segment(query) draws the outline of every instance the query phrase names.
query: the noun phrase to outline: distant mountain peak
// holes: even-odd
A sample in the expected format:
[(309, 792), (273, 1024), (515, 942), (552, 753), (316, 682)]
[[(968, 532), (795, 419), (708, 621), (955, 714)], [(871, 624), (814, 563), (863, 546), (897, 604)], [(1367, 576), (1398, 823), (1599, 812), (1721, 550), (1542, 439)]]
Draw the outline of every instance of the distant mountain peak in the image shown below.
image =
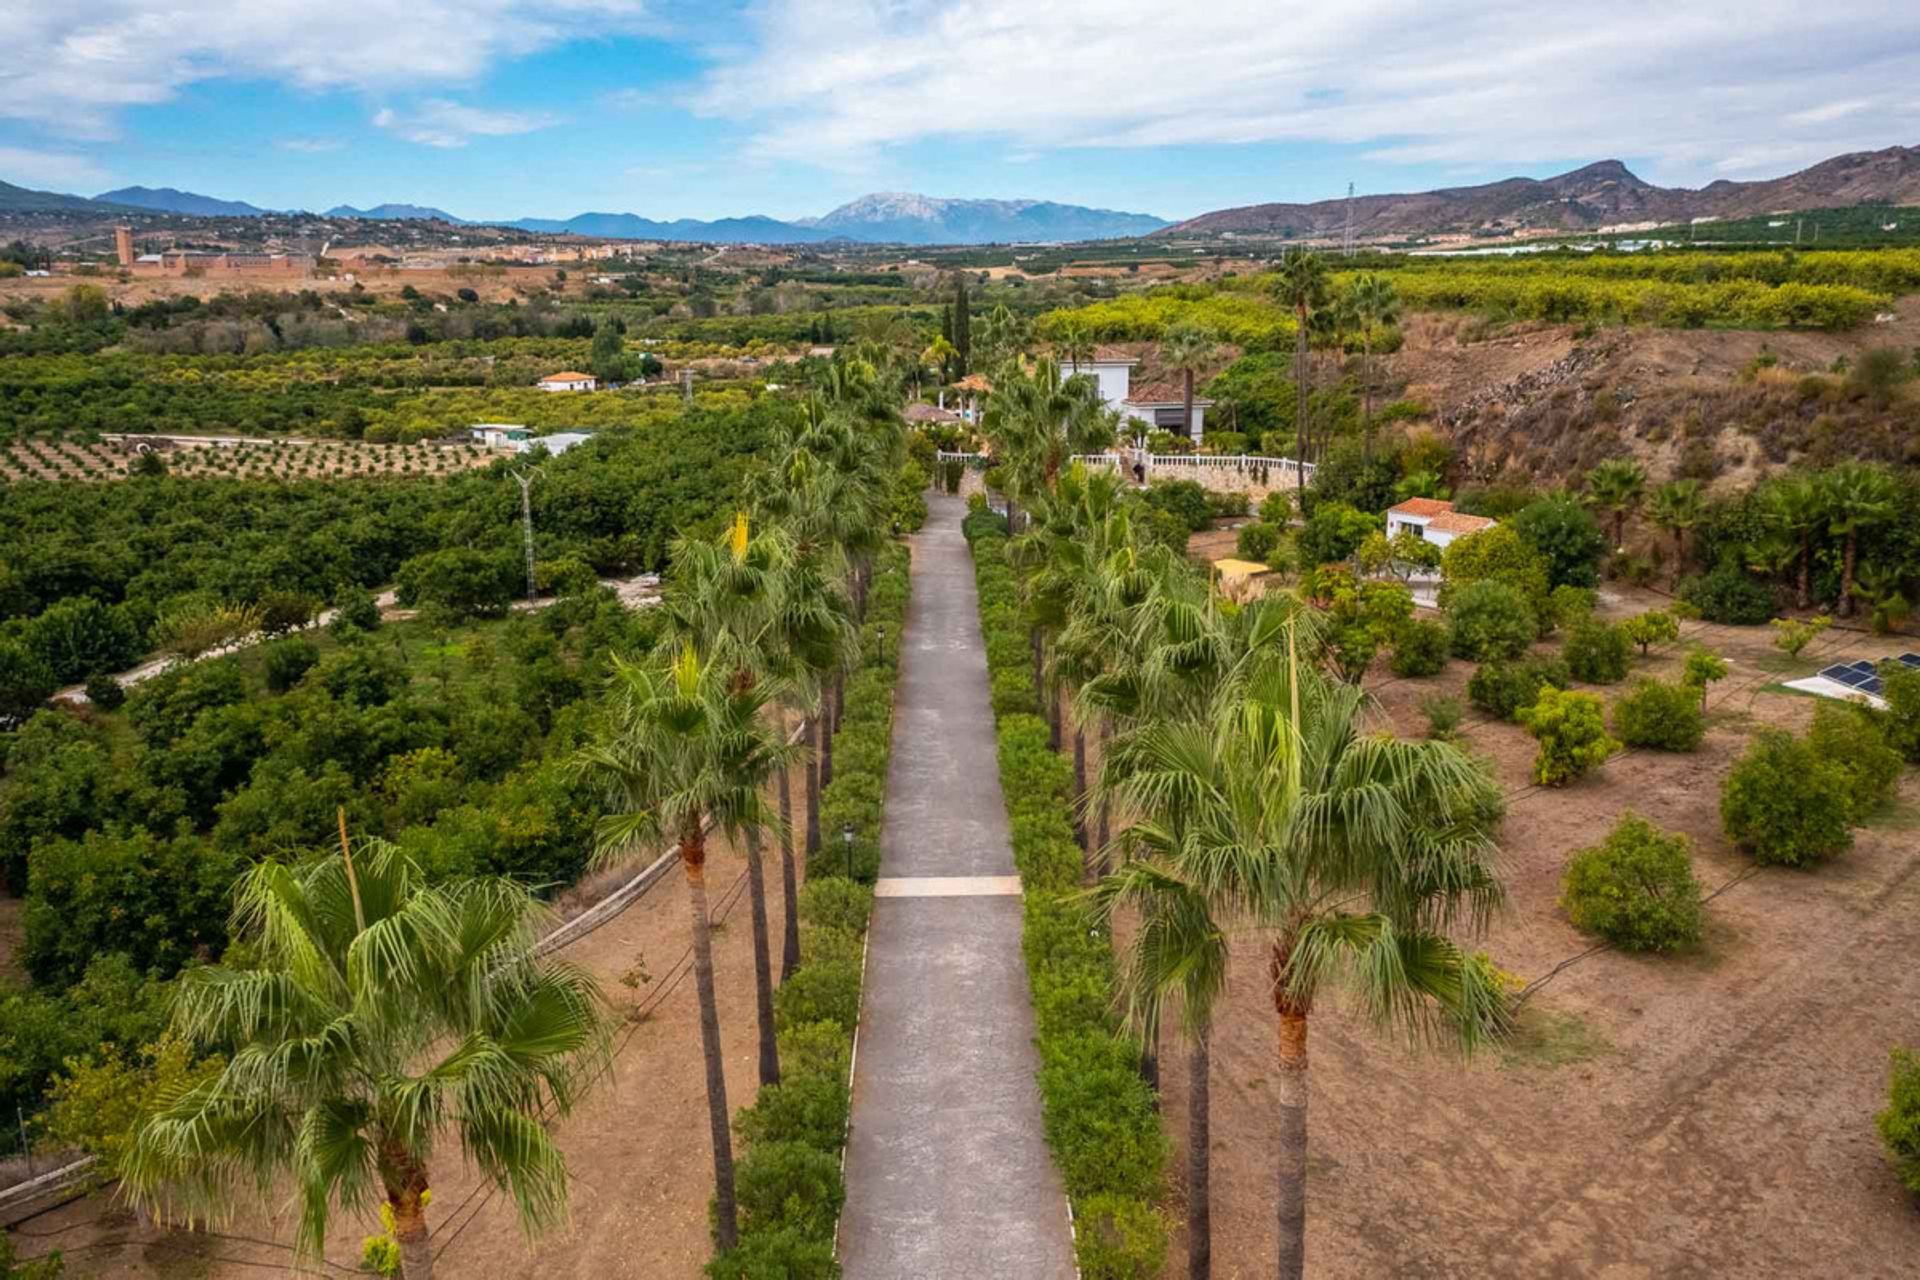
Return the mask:
[(142, 186), (131, 186), (102, 193), (92, 198), (104, 203), (193, 216), (214, 217), (253, 217), (262, 215), (266, 211), (249, 203), (211, 197), (170, 187), (151, 188)]
[(405, 203), (384, 203), (364, 209), (359, 209), (349, 205), (338, 205), (325, 211), (324, 217), (359, 218), (371, 220), (436, 220), (458, 225), (464, 220), (437, 208)]

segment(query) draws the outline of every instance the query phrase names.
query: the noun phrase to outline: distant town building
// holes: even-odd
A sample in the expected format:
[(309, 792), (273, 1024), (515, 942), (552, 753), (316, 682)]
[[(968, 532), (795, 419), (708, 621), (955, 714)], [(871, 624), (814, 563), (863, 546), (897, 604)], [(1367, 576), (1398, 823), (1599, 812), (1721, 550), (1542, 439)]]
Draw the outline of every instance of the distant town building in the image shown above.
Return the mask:
[[(220, 274), (243, 271), (263, 271), (303, 273), (311, 266), (311, 259), (286, 254), (257, 251), (223, 251), (217, 252), (175, 249), (132, 256), (130, 233), (125, 247), (128, 256), (121, 263), (137, 271), (177, 276), (192, 274)], [(122, 247), (116, 232), (116, 248)]]
[(1493, 527), (1497, 522), (1490, 518), (1458, 512), (1450, 501), (1415, 497), (1387, 509), (1387, 532), (1389, 538), (1403, 532), (1411, 532), (1443, 548), (1458, 538)]
[(597, 380), (593, 375), (571, 371), (562, 371), (545, 376), (538, 381), (537, 385), (540, 390), (550, 392), (561, 392), (594, 391), (598, 386)]
[(131, 268), (135, 261), (135, 254), (131, 227), (123, 225), (114, 228), (116, 254), (119, 265), (124, 268)]

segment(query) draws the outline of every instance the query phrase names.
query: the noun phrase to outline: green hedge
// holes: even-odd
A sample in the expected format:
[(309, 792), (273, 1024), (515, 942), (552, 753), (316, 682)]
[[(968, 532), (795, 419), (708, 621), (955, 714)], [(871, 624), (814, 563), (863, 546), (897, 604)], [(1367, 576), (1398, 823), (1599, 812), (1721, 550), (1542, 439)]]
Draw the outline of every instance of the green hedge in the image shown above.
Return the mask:
[(1048, 729), (1033, 694), (1027, 624), (999, 528), (985, 520), (970, 520), (967, 529), (973, 551), (997, 726), (998, 767), (1010, 821), (1012, 850), (1024, 889), (1024, 950), (1038, 1031), (1045, 1134), (1076, 1212), (1076, 1250), (1082, 1274), (1092, 1280), (1146, 1280), (1165, 1265), (1167, 1225), (1155, 1202), (1163, 1192), (1166, 1145), (1150, 1090), (1137, 1071), (1141, 1045), (1124, 1032), (1114, 1012), (1114, 966), (1110, 939), (1076, 898), (1083, 863), (1070, 818), (1071, 765), (1048, 747)]
[[(840, 1273), (834, 1254), (834, 1233), (846, 1193), (840, 1165), (850, 1109), (848, 1074), (861, 997), (863, 939), (872, 908), (891, 732), (893, 695), (908, 586), (908, 556), (904, 547), (890, 546), (875, 563), (857, 667), (846, 676), (844, 716), (834, 739), (835, 776), (821, 797), (825, 849), (808, 867), (798, 906), (803, 925), (803, 963), (774, 994), (782, 1077), (735, 1116), (740, 1239), (736, 1248), (715, 1257), (705, 1269), (711, 1280), (836, 1280)], [(839, 831), (849, 821), (856, 828), (853, 880), (847, 879)], [(879, 627), (886, 627), (887, 644), (879, 644)]]

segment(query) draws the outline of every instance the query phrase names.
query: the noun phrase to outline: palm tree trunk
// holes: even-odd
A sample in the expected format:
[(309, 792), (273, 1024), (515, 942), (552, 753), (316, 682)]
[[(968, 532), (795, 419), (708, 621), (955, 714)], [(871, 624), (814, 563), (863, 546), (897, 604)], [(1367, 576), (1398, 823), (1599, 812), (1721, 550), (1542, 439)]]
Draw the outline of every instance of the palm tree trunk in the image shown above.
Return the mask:
[(1145, 1027), (1140, 1068), (1140, 1074), (1152, 1091), (1154, 1108), (1158, 1111), (1161, 1082), (1159, 1042), (1160, 1029), (1156, 1018)]
[(1195, 439), (1194, 422), (1194, 378), (1193, 369), (1183, 370), (1183, 401), (1185, 433), (1190, 441)]
[(434, 1255), (421, 1201), (429, 1186), (426, 1172), (409, 1151), (395, 1143), (382, 1142), (379, 1163), (386, 1192), (386, 1201), (393, 1218), (393, 1235), (400, 1252), (401, 1274), (405, 1280), (431, 1280), (434, 1270)]
[[(1297, 443), (1299, 456), (1295, 461), (1305, 464), (1309, 450), (1308, 427), (1307, 362), (1307, 315), (1305, 306), (1298, 306), (1297, 316), (1295, 375)], [(1299, 488), (1304, 488), (1304, 469), (1295, 470)]]
[(1363, 459), (1370, 463), (1372, 434), (1371, 413), (1372, 369), (1370, 353), (1370, 334), (1363, 326)]
[(1209, 1280), (1211, 1267), (1210, 1190), (1210, 1050), (1207, 1030), (1202, 1028), (1189, 1050), (1188, 1113), (1188, 1280)]
[(749, 825), (745, 834), (748, 868), (748, 884), (755, 967), (756, 1005), (759, 1039), (759, 1079), (762, 1087), (778, 1084), (780, 1079), (773, 1006), (773, 989), (763, 869), (760, 844), (761, 833), (757, 826)]
[[(1096, 848), (1103, 851), (1109, 842), (1110, 831), (1109, 820), (1109, 802), (1103, 793), (1099, 802), (1096, 822), (1095, 839)], [(1099, 739), (1103, 763), (1106, 756), (1108, 743), (1110, 739), (1110, 725), (1106, 717), (1102, 716), (1099, 721)]]
[(715, 1176), (715, 1233), (719, 1250), (727, 1251), (738, 1243), (738, 1232), (733, 1153), (731, 1149), (728, 1107), (712, 957), (711, 930), (704, 875), (705, 839), (696, 819), (692, 831), (681, 839), (681, 857), (686, 877), (693, 928), (693, 956), (700, 1015), (701, 1040), (705, 1065), (707, 1097)]
[(1797, 581), (1798, 605), (1801, 609), (1811, 608), (1811, 567), (1813, 557), (1811, 539), (1803, 536), (1801, 542), (1801, 554)]
[(1043, 704), (1045, 697), (1044, 660), (1040, 630), (1036, 627), (1030, 629), (1029, 637), (1033, 671), (1032, 675), (1036, 701)]
[[(778, 772), (777, 783), (778, 810), (781, 824), (781, 870), (783, 890), (783, 950), (780, 980), (783, 984), (800, 962), (797, 914), (797, 870), (794, 850), (792, 800), (789, 770), (783, 766)], [(782, 742), (788, 738), (785, 711), (779, 715)]]
[(1049, 730), (1049, 749), (1057, 753), (1061, 748), (1063, 740), (1062, 690), (1057, 686), (1048, 686), (1047, 699)]
[[(1276, 985), (1275, 1005), (1279, 1015), (1278, 1082), (1279, 1123), (1278, 1156), (1278, 1183), (1275, 1206), (1278, 1241), (1276, 1274), (1282, 1280), (1300, 1280), (1304, 1273), (1308, 1142), (1307, 1118), (1308, 1094), (1307, 1015), (1279, 993)], [(1276, 966), (1281, 954), (1276, 947)]]
[(1074, 798), (1074, 824), (1076, 840), (1084, 856), (1090, 852), (1084, 812), (1084, 806), (1087, 790), (1087, 754), (1084, 728), (1076, 726), (1073, 738)]
[(821, 850), (819, 751), (820, 722), (818, 715), (808, 716), (805, 738), (809, 749), (809, 758), (803, 767), (807, 794), (807, 819), (805, 841), (805, 851), (809, 859)]
[(819, 784), (823, 791), (831, 783), (833, 776), (833, 742), (834, 726), (833, 703), (834, 688), (830, 684), (823, 694), (822, 710), (819, 727), (820, 738), (818, 754), (819, 768)]
[(1857, 565), (1857, 534), (1850, 530), (1846, 536), (1844, 547), (1843, 568), (1840, 596), (1840, 612), (1843, 617), (1852, 617), (1855, 611), (1854, 594), (1854, 584)]

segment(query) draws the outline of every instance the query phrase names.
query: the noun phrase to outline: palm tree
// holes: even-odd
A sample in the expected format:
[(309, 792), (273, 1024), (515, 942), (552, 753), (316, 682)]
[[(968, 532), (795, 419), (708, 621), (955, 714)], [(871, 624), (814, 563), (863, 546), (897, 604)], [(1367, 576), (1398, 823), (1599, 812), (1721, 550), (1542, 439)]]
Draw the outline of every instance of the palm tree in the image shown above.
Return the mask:
[(1087, 373), (1086, 367), (1093, 361), (1097, 348), (1090, 331), (1083, 323), (1069, 321), (1062, 325), (1059, 337), (1054, 345), (1058, 356), (1075, 377)]
[(1609, 512), (1612, 518), (1612, 540), (1616, 552), (1622, 549), (1625, 523), (1629, 515), (1639, 507), (1645, 495), (1646, 473), (1639, 463), (1626, 459), (1609, 459), (1593, 467), (1587, 474), (1586, 487), (1588, 500)]
[(1189, 439), (1196, 438), (1194, 418), (1194, 391), (1196, 375), (1210, 366), (1214, 360), (1217, 346), (1211, 333), (1199, 326), (1184, 322), (1169, 326), (1162, 339), (1162, 357), (1167, 367), (1182, 376), (1184, 430)]
[(1696, 526), (1705, 514), (1701, 482), (1695, 479), (1680, 479), (1664, 484), (1654, 491), (1650, 506), (1650, 514), (1655, 523), (1673, 535), (1675, 551), (1674, 577), (1677, 581), (1684, 567), (1686, 548), (1685, 539), (1687, 532)]
[[(1304, 1270), (1307, 1152), (1307, 1041), (1311, 1014), (1321, 998), (1343, 985), (1381, 1027), (1417, 1036), (1451, 1036), (1468, 1048), (1504, 1014), (1489, 978), (1445, 934), (1454, 927), (1481, 927), (1501, 898), (1489, 832), (1499, 808), (1497, 788), (1464, 754), (1447, 743), (1402, 741), (1363, 731), (1364, 693), (1300, 665), (1290, 641), (1285, 662), (1256, 662), (1243, 680), (1221, 682), (1204, 715), (1150, 722), (1115, 745), (1112, 778), (1133, 820), (1125, 838), (1134, 855), (1096, 890), (1104, 906), (1135, 905), (1182, 936), (1162, 949), (1174, 957), (1206, 955), (1205, 938), (1232, 928), (1257, 928), (1270, 936), (1267, 973), (1278, 1029), (1279, 1119), (1278, 1274), (1298, 1278)], [(1169, 886), (1193, 911), (1187, 916), (1165, 910)]]
[[(1296, 406), (1298, 462), (1307, 462), (1309, 438), (1308, 419), (1308, 341), (1311, 310), (1325, 300), (1328, 284), (1328, 273), (1324, 258), (1310, 250), (1295, 249), (1288, 252), (1281, 264), (1276, 280), (1277, 291), (1283, 303), (1293, 308), (1296, 320), (1296, 352), (1294, 373)], [(1304, 488), (1304, 470), (1296, 470), (1300, 487)]]
[(1371, 399), (1374, 383), (1371, 343), (1375, 330), (1398, 324), (1400, 298), (1391, 281), (1376, 273), (1367, 273), (1355, 280), (1349, 290), (1349, 298), (1358, 322), (1363, 344), (1363, 455), (1370, 461), (1372, 436)]
[(1762, 508), (1771, 531), (1779, 542), (1779, 554), (1770, 558), (1780, 566), (1797, 561), (1797, 606), (1806, 610), (1812, 606), (1813, 541), (1815, 534), (1825, 528), (1824, 489), (1813, 477), (1797, 474), (1787, 474), (1775, 478), (1761, 491)]
[(722, 649), (706, 656), (688, 644), (670, 661), (629, 662), (615, 655), (602, 735), (579, 752), (579, 768), (605, 792), (606, 812), (597, 824), (596, 839), (602, 858), (624, 858), (655, 847), (663, 837), (675, 841), (687, 885), (693, 928), (693, 952), (716, 1183), (716, 1235), (722, 1252), (738, 1243), (737, 1214), (727, 1098), (715, 988), (705, 874), (707, 827), (714, 824), (734, 840), (771, 824), (762, 785), (793, 758), (790, 747), (769, 723), (768, 710), (781, 691), (777, 680), (763, 679), (743, 687), (735, 678), (738, 658)]
[(1890, 521), (1896, 513), (1900, 495), (1899, 484), (1885, 467), (1854, 461), (1838, 464), (1821, 475), (1819, 484), (1827, 516), (1829, 534), (1844, 539), (1839, 611), (1842, 616), (1852, 616), (1855, 608), (1854, 593), (1860, 532)]
[(333, 1210), (364, 1214), (378, 1200), (389, 1210), (406, 1280), (430, 1280), (434, 1265), (424, 1213), (437, 1139), (456, 1134), (466, 1158), (511, 1199), (529, 1235), (566, 1217), (568, 1167), (543, 1120), (566, 1113), (606, 1063), (609, 1025), (600, 991), (584, 972), (534, 950), (548, 913), (521, 886), (495, 877), (428, 886), (418, 863), (383, 840), (347, 844), (343, 817), (341, 855), (295, 865), (268, 859), (244, 874), (236, 889), (234, 935), (255, 957), (245, 968), (218, 964), (185, 970), (175, 989), (174, 1026), (192, 1043), (231, 1052), (219, 1075), (166, 1100), (137, 1123), (121, 1171), (127, 1196), (150, 1213), (218, 1221), (242, 1201), (249, 1181), (264, 1195), (285, 1174), (295, 1183), (297, 1252), (320, 1257)]

